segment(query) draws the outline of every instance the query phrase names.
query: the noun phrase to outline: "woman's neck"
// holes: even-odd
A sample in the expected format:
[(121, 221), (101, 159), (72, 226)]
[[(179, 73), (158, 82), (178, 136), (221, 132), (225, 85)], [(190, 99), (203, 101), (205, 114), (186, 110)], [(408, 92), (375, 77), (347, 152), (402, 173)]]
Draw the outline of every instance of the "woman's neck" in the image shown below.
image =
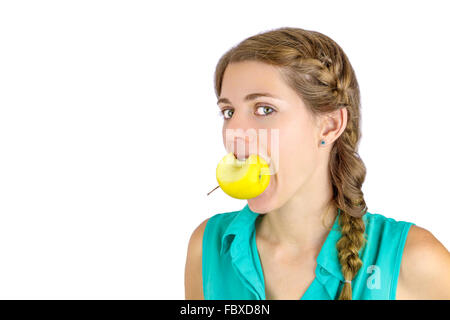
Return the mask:
[(321, 248), (337, 215), (337, 209), (329, 199), (324, 199), (321, 201), (304, 201), (299, 197), (292, 199), (282, 207), (264, 214), (260, 215), (256, 225), (255, 225), (257, 236), (265, 241), (277, 246), (305, 250), (316, 250)]

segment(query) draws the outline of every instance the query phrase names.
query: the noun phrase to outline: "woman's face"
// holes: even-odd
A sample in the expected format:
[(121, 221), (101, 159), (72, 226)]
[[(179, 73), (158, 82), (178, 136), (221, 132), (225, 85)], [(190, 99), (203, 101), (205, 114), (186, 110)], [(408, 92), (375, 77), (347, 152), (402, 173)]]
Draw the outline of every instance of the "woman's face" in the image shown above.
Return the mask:
[[(248, 200), (249, 205), (254, 212), (264, 213), (279, 208), (304, 186), (309, 180), (318, 165), (319, 155), (318, 143), (320, 140), (319, 129), (312, 115), (306, 108), (301, 98), (291, 88), (286, 85), (275, 67), (261, 62), (251, 61), (228, 64), (223, 77), (221, 93), (218, 104), (223, 113), (223, 141), (227, 152), (233, 152), (241, 159), (247, 157), (249, 153), (257, 153), (262, 156), (269, 159), (272, 173), (269, 185), (263, 193), (257, 197)], [(247, 95), (256, 93), (268, 93), (276, 97), (257, 97), (248, 101), (244, 99)], [(264, 132), (267, 138), (264, 140)]]

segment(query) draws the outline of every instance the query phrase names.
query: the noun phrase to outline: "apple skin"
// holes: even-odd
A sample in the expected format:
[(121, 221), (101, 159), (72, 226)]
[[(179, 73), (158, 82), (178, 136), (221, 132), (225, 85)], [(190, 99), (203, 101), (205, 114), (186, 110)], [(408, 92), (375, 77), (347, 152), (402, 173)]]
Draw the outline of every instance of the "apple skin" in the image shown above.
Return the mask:
[(216, 170), (216, 178), (222, 190), (231, 197), (238, 199), (250, 199), (259, 196), (268, 187), (270, 180), (270, 168), (266, 161), (261, 157), (256, 154), (251, 154), (245, 161), (237, 160), (232, 151), (225, 156), (221, 160), (218, 164)]

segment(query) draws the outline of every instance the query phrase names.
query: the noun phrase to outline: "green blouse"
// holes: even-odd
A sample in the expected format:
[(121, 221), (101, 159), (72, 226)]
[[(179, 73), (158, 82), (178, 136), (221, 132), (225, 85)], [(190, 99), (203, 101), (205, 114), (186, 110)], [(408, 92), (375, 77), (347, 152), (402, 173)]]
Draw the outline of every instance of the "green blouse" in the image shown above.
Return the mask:
[[(215, 214), (207, 222), (203, 236), (202, 271), (203, 291), (205, 300), (265, 300), (265, 283), (255, 237), (255, 220), (261, 214), (251, 211), (247, 203), (242, 210)], [(365, 235), (367, 242), (359, 251), (363, 264), (352, 281), (352, 299), (395, 299), (397, 284), (404, 245), (410, 228), (415, 223), (403, 221), (397, 221), (379, 214), (367, 212), (362, 218), (366, 226)], [(320, 300), (337, 299), (344, 283), (344, 278), (341, 271), (336, 244), (341, 235), (338, 220), (341, 213), (338, 213), (333, 226), (324, 243), (316, 260), (315, 278), (300, 299), (307, 300)]]

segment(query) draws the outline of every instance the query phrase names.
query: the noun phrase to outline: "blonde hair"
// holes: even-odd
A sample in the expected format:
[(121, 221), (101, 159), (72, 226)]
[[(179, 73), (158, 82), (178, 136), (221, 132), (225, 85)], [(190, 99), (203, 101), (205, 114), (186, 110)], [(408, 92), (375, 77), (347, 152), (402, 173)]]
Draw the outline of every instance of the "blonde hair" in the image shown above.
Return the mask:
[[(348, 118), (346, 128), (333, 144), (330, 156), (329, 167), (333, 192), (332, 201), (339, 210), (339, 224), (342, 235), (336, 246), (343, 276), (347, 280), (352, 280), (363, 265), (358, 253), (366, 242), (364, 233), (365, 227), (362, 217), (368, 211), (361, 188), (366, 174), (366, 167), (357, 152), (360, 135), (360, 93), (355, 73), (346, 55), (340, 46), (329, 37), (319, 32), (289, 27), (282, 27), (249, 37), (230, 49), (222, 56), (217, 64), (214, 77), (216, 97), (220, 97), (223, 75), (228, 64), (233, 62), (248, 61), (259, 61), (276, 66), (287, 85), (297, 92), (313, 115), (321, 115), (346, 107)], [(345, 281), (338, 300), (352, 300), (352, 284)]]

